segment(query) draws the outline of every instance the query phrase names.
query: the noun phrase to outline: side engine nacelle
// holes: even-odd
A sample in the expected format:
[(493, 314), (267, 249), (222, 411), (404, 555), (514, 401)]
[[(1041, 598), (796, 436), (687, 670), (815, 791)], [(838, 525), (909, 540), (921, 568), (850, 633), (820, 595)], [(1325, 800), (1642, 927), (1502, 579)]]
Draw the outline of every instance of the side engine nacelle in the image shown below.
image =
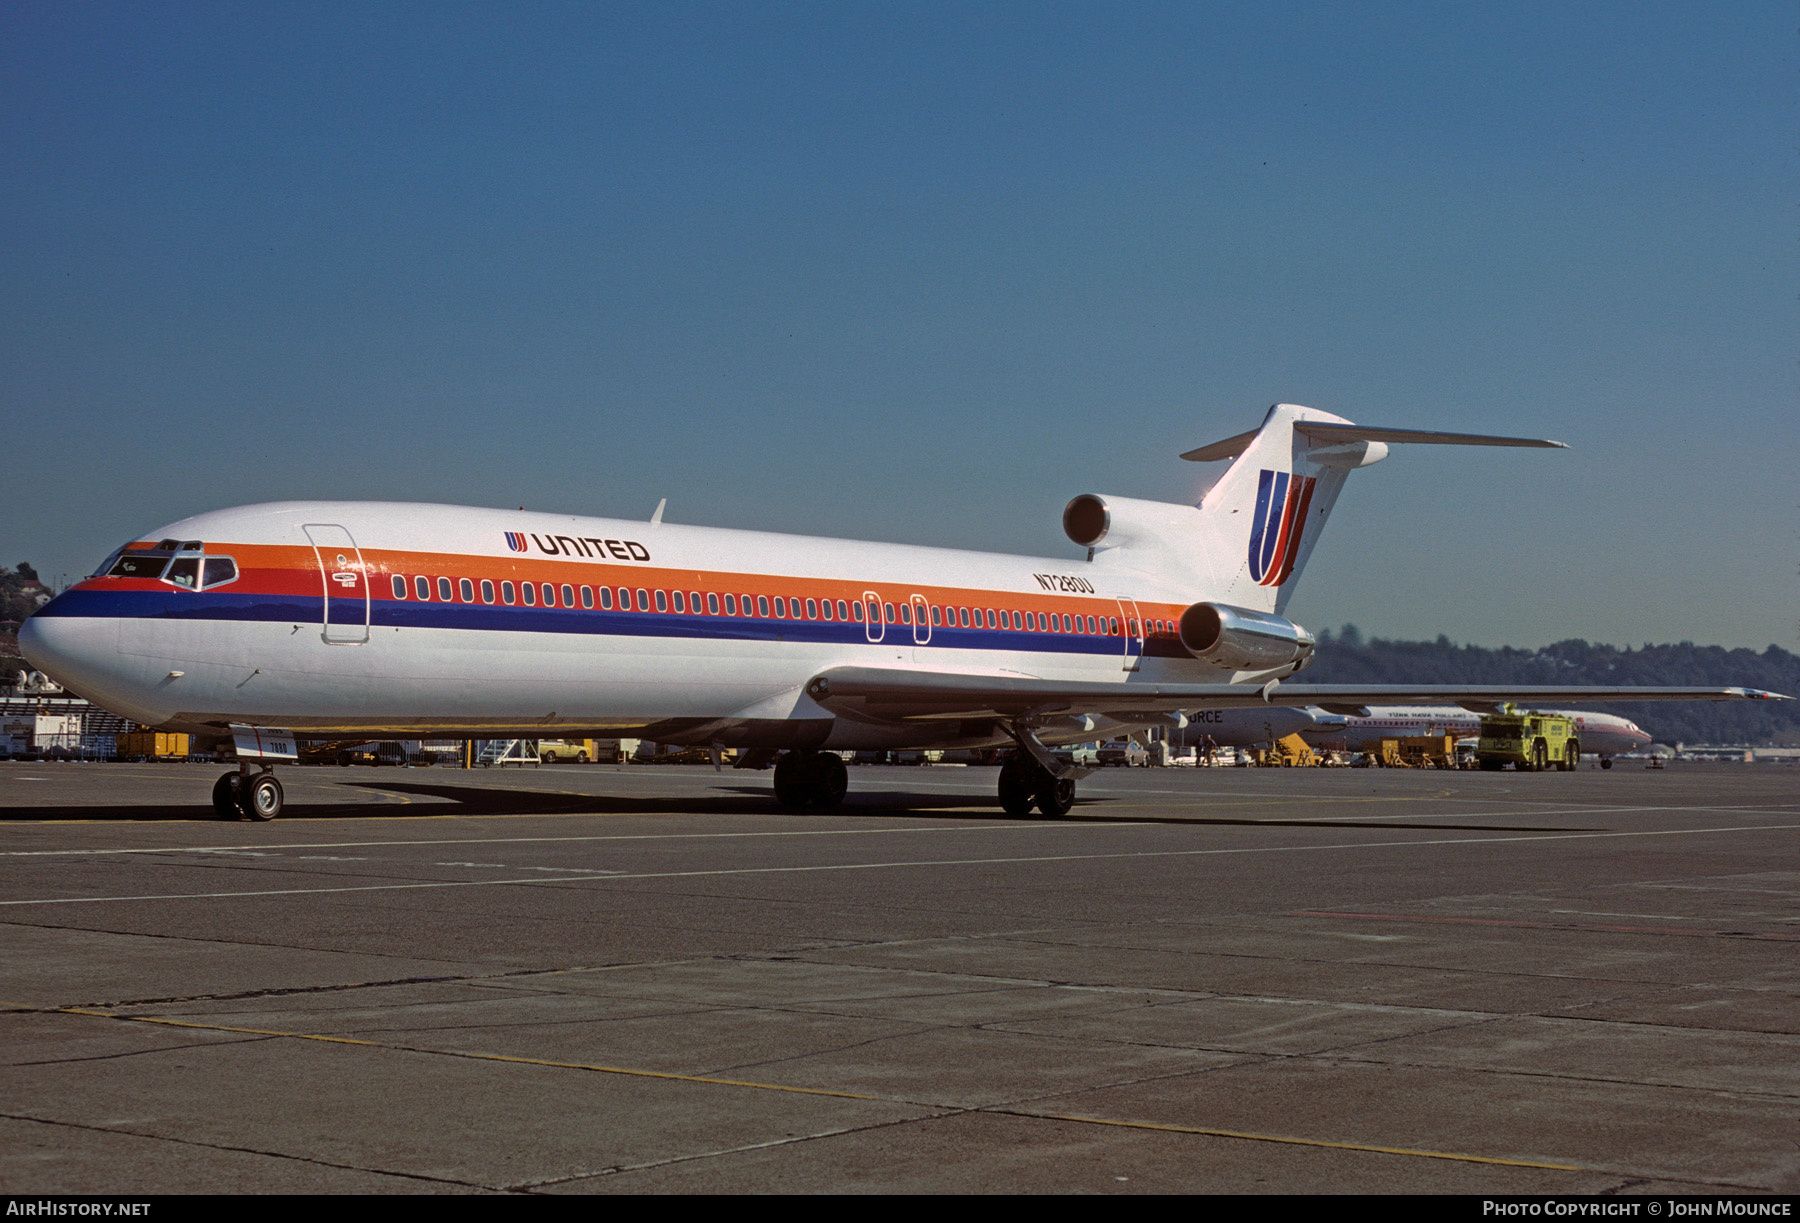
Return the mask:
[(1310, 662), (1315, 643), (1311, 633), (1295, 623), (1277, 615), (1203, 601), (1188, 607), (1179, 620), (1180, 642), (1193, 656), (1230, 672), (1259, 672), (1289, 666), (1296, 672)]

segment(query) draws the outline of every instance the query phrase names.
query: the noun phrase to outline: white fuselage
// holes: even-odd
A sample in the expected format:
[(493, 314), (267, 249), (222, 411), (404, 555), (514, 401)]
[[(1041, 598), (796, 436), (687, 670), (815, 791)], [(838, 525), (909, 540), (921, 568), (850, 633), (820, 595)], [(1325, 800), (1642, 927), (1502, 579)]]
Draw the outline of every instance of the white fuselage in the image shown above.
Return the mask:
[[(1126, 566), (487, 509), (375, 503), (278, 503), (204, 514), (164, 527), (29, 619), (20, 640), (32, 664), (95, 701), (151, 726), (219, 733), (230, 723), (290, 728), (303, 736), (635, 733), (665, 741), (783, 747), (979, 746), (1007, 741), (991, 723), (880, 724), (843, 719), (811, 702), (802, 686), (830, 666), (879, 666), (1072, 680), (1221, 682), (1233, 678), (1182, 650), (1174, 628), (1183, 606), (1208, 594)], [(1044, 736), (1074, 743), (1117, 732), (1105, 718)]]

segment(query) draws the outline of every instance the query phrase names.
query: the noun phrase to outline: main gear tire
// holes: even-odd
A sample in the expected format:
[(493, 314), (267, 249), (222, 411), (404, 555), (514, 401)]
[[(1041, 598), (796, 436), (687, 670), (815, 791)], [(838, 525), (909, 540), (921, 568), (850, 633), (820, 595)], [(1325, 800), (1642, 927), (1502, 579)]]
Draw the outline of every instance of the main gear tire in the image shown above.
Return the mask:
[(1039, 810), (1046, 817), (1057, 818), (1067, 815), (1074, 805), (1075, 783), (1073, 779), (1060, 779), (1043, 773), (1036, 792), (1035, 800)]
[(823, 810), (835, 809), (843, 803), (848, 790), (848, 772), (843, 759), (834, 752), (820, 752), (815, 755), (814, 782), (812, 805)]
[(998, 783), (1000, 805), (1007, 814), (1017, 817), (1029, 816), (1036, 797), (1032, 767), (1024, 760), (1016, 755), (1007, 759), (1001, 767)]
[(814, 787), (813, 781), (815, 770), (811, 752), (789, 751), (782, 754), (776, 762), (774, 772), (774, 790), (778, 802), (786, 808), (801, 809), (811, 804)]

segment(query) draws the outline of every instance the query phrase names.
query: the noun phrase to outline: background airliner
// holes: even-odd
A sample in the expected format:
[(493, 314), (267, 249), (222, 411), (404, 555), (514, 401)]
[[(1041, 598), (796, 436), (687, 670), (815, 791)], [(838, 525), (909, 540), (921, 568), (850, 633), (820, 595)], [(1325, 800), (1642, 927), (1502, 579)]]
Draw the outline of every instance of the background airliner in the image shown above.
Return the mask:
[[(1300, 708), (1204, 709), (1189, 712), (1186, 741), (1196, 743), (1209, 736), (1219, 746), (1241, 747), (1263, 744), (1297, 733), (1314, 745), (1358, 752), (1376, 748), (1380, 739), (1450, 733), (1462, 739), (1480, 734), (1480, 712), (1453, 706), (1373, 706), (1354, 713), (1333, 713), (1317, 707)], [(1545, 710), (1575, 720), (1582, 753), (1599, 756), (1608, 768), (1611, 756), (1638, 750), (1652, 741), (1650, 736), (1630, 720), (1615, 715), (1575, 710)]]
[[(1454, 707), (1399, 706), (1370, 708), (1362, 715), (1343, 715), (1317, 711), (1312, 726), (1298, 732), (1315, 745), (1342, 745), (1349, 751), (1363, 751), (1378, 745), (1382, 738), (1450, 733), (1462, 739), (1480, 734), (1480, 714)], [(1613, 755), (1635, 751), (1651, 743), (1651, 736), (1630, 720), (1614, 715), (1574, 710), (1543, 710), (1574, 719), (1582, 753), (1599, 756), (1607, 768)]]
[(218, 812), (272, 819), (284, 799), (268, 762), (294, 758), (294, 738), (626, 734), (663, 742), (748, 748), (740, 764), (775, 765), (776, 797), (790, 805), (836, 806), (846, 793), (847, 773), (832, 749), (1017, 746), (999, 774), (999, 801), (1008, 812), (1067, 813), (1079, 774), (1048, 749), (1173, 720), (1195, 708), (1306, 706), (1347, 713), (1373, 703), (1531, 703), (1631, 699), (1722, 699), (1768, 695), (1742, 689), (1292, 685), (1285, 681), (1311, 661), (1313, 637), (1282, 613), (1349, 472), (1383, 459), (1391, 442), (1558, 447), (1556, 442), (1363, 427), (1316, 409), (1280, 403), (1257, 428), (1182, 456), (1196, 461), (1235, 460), (1197, 506), (1085, 494), (1068, 502), (1062, 525), (1088, 559), (1075, 561), (439, 505), (286, 502), (198, 514), (131, 543), (24, 623), (19, 645), (31, 664), (89, 699), (152, 727), (235, 737), (241, 767), (213, 787)]

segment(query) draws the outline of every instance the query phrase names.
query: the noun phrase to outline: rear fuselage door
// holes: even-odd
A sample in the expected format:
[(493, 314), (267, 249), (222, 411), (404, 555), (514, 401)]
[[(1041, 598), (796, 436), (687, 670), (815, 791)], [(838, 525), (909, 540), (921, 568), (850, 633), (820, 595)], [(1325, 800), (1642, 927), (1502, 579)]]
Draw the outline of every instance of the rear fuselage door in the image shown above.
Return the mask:
[(883, 616), (881, 595), (873, 591), (866, 591), (863, 597), (866, 616), (865, 625), (867, 640), (872, 643), (883, 641), (885, 633), (885, 621)]
[(317, 557), (323, 591), (322, 638), (327, 644), (360, 644), (369, 641), (370, 595), (367, 571), (359, 549), (348, 530), (338, 524), (305, 524), (303, 528)]
[(1122, 614), (1121, 630), (1124, 638), (1123, 667), (1124, 671), (1137, 671), (1139, 667), (1144, 648), (1143, 626), (1136, 603), (1133, 599), (1122, 597), (1117, 600)]
[(915, 645), (927, 645), (931, 637), (931, 627), (928, 619), (929, 604), (924, 595), (915, 593), (910, 596), (913, 640)]

